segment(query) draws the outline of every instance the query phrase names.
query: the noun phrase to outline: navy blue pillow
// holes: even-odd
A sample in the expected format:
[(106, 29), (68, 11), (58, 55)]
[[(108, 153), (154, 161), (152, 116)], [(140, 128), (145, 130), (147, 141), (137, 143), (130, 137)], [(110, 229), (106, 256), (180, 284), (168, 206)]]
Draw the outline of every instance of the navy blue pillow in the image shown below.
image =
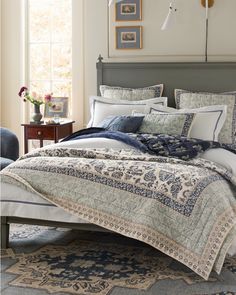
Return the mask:
[(140, 127), (142, 123), (144, 116), (110, 116), (106, 118), (100, 123), (99, 123), (97, 127), (105, 128), (107, 130), (114, 131), (118, 131), (126, 133), (136, 133)]

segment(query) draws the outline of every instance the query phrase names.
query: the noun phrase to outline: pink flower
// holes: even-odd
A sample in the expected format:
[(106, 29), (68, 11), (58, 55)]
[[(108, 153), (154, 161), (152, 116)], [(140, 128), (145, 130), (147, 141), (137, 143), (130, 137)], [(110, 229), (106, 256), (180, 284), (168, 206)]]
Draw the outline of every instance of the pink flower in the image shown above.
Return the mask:
[(29, 92), (27, 87), (23, 86), (20, 90), (18, 94), (23, 100), (24, 102), (28, 101), (33, 104), (36, 105), (46, 104), (50, 105), (51, 104), (52, 96), (52, 92), (51, 94), (47, 94), (44, 96), (37, 94), (39, 93), (33, 92), (31, 93)]
[(52, 96), (52, 94), (46, 94), (44, 97), (45, 102), (47, 103), (51, 102)]
[(35, 100), (37, 97), (37, 93), (36, 92), (32, 92), (32, 96)]
[(24, 92), (28, 90), (28, 88), (24, 86), (22, 87), (21, 88), (18, 94), (20, 97), (21, 97)]

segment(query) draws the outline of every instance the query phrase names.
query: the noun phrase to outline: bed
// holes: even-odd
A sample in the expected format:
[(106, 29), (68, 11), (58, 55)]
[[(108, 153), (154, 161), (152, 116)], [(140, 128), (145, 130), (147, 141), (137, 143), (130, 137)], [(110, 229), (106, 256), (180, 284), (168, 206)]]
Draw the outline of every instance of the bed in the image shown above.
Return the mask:
[[(193, 91), (215, 92), (218, 93), (222, 92), (235, 91), (236, 83), (236, 63), (117, 63), (103, 62), (100, 56), (97, 63), (97, 94), (100, 95), (100, 85), (110, 85), (136, 88), (163, 83), (165, 84), (163, 96), (167, 96), (169, 106), (175, 105), (173, 92), (175, 88), (189, 89)], [(153, 238), (156, 233), (152, 231), (148, 232), (146, 227), (147, 234), (140, 233), (137, 228), (135, 234), (130, 234), (131, 230), (125, 227), (121, 230), (114, 227), (111, 222), (107, 225), (105, 221), (98, 222), (101, 212), (93, 213), (93, 222), (88, 222), (89, 210), (85, 215), (80, 207), (82, 219), (78, 214), (71, 214), (75, 208), (73, 210), (73, 205), (67, 210), (62, 206), (58, 206), (57, 199), (49, 200), (41, 196), (33, 190), (25, 190), (24, 185), (18, 188), (14, 183), (3, 181), (1, 191), (1, 244), (2, 248), (8, 247), (9, 225), (12, 223), (16, 223), (67, 227), (76, 229), (93, 230), (99, 230), (103, 231), (110, 230), (141, 240), (155, 247), (158, 240)], [(117, 149), (128, 149), (132, 152), (127, 156), (125, 153), (119, 160), (134, 159), (140, 162), (144, 160), (140, 154), (135, 154), (135, 149), (122, 142), (118, 147), (116, 139), (102, 139), (98, 147), (96, 139), (93, 138), (88, 141), (81, 139), (79, 149), (84, 150), (95, 145), (96, 148), (109, 146), (114, 151), (112, 157), (117, 160)], [(206, 269), (192, 265), (191, 253), (188, 253), (188, 258), (181, 253), (175, 253), (173, 244), (168, 250), (163, 237), (156, 248), (182, 262), (203, 277), (207, 279), (214, 263), (210, 260), (204, 261)], [(218, 258), (218, 265), (215, 270), (219, 272), (221, 268), (226, 253), (229, 249), (232, 253), (236, 247), (234, 232), (233, 232), (225, 245), (225, 249), (221, 249), (224, 253), (220, 258), (216, 255), (214, 262)], [(68, 162), (73, 155), (65, 149), (71, 148), (73, 150), (74, 145), (73, 141), (69, 143), (62, 143), (57, 146), (59, 151), (63, 150), (64, 156), (68, 155)], [(235, 211), (226, 214), (227, 223), (233, 223), (228, 232), (235, 227)], [(86, 158), (101, 159), (102, 157), (109, 158), (106, 150), (105, 154), (83, 154)], [(190, 209), (183, 206), (177, 206), (179, 211), (178, 214), (182, 212), (187, 215), (192, 213)], [(48, 157), (53, 154), (52, 150), (42, 151), (42, 155)], [(225, 184), (225, 188), (227, 192), (233, 192), (232, 184)], [(154, 161), (152, 156), (147, 156), (144, 161)], [(89, 179), (83, 178), (82, 184), (86, 185), (84, 181)], [(101, 184), (101, 194), (105, 194)], [(81, 157), (81, 151), (76, 156)], [(26, 156), (26, 160), (31, 158), (31, 156)], [(213, 170), (219, 168), (214, 166)], [(221, 174), (228, 174), (225, 171)], [(220, 248), (223, 245), (216, 245)], [(182, 249), (183, 252), (187, 250)]]

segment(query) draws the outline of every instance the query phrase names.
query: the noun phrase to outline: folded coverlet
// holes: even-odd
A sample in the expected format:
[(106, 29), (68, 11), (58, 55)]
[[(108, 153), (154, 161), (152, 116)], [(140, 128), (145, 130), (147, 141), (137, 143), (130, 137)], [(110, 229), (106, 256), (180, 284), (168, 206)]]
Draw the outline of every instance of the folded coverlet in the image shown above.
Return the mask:
[(38, 194), (51, 202), (89, 222), (96, 224), (113, 231), (144, 242), (154, 247), (184, 264), (207, 280), (212, 269), (219, 273), (222, 267), (226, 253), (236, 233), (236, 181), (228, 171), (204, 159), (196, 159), (188, 161), (172, 158), (152, 156), (135, 150), (88, 150), (61, 148), (44, 148), (28, 154), (1, 172), (2, 176), (2, 181), (15, 184)]

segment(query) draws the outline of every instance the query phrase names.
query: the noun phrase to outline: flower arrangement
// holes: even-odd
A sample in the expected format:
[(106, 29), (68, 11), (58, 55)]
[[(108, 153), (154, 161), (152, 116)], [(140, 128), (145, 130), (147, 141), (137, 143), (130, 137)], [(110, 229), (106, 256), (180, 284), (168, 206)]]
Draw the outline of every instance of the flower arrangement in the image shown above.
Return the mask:
[(38, 94), (35, 92), (30, 93), (27, 87), (23, 86), (20, 90), (18, 94), (23, 100), (24, 102), (28, 101), (37, 106), (39, 106), (43, 104), (47, 104), (51, 105), (52, 96), (52, 92), (51, 94), (45, 94), (44, 97), (42, 95)]

